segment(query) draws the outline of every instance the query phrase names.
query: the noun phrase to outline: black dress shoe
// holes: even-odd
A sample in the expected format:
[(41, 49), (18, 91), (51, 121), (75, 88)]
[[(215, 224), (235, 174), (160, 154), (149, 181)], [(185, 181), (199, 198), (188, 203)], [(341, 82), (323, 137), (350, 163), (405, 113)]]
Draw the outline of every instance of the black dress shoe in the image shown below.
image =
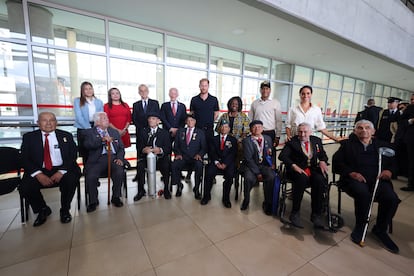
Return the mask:
[(181, 183), (177, 184), (177, 186), (176, 197), (180, 197), (182, 194), (183, 185), (184, 184)]
[(241, 208), (239, 208), (243, 211), (248, 209), (247, 208), (249, 207), (249, 200), (248, 202), (245, 198), (242, 203)]
[(36, 219), (34, 222), (33, 226), (36, 227), (37, 227), (45, 223), (47, 219), (47, 218), (52, 212), (50, 208), (51, 207), (45, 206), (40, 210)]
[(169, 199), (171, 199), (171, 194), (169, 190), (167, 189), (165, 190), (164, 191), (164, 198), (168, 200)]
[(399, 252), (399, 248), (398, 247), (392, 240), (386, 232), (387, 231), (381, 231), (376, 228), (376, 226), (374, 226), (372, 230), (373, 235), (377, 238), (377, 240), (381, 242), (382, 246), (387, 250), (395, 254), (396, 254)]
[(266, 202), (263, 202), (262, 204), (262, 208), (264, 212), (267, 216), (271, 216), (272, 214), (272, 208), (271, 204), (270, 207), (268, 203), (267, 205)]
[(120, 198), (112, 198), (111, 201), (112, 204), (117, 207), (122, 207), (123, 205), (123, 203)]
[(137, 182), (137, 178), (138, 176), (136, 174), (132, 180), (133, 182)]
[(289, 218), (290, 221), (292, 226), (299, 228), (304, 228), (303, 224), (301, 222), (299, 213), (292, 213)]
[(67, 210), (60, 210), (60, 220), (62, 224), (63, 222), (63, 224), (71, 222), (72, 218), (72, 217), (69, 211)]
[(205, 197), (203, 197), (200, 202), (201, 205), (207, 205), (209, 201), (209, 199)]
[(138, 192), (134, 197), (133, 199), (134, 201), (138, 201), (145, 195), (144, 192)]
[(228, 200), (222, 200), (223, 205), (227, 208), (231, 208), (232, 206), (230, 201)]
[(361, 242), (364, 229), (364, 226), (361, 225), (361, 226), (356, 225), (352, 232), (350, 236), (351, 241), (360, 246), (362, 246)]
[(195, 199), (200, 200), (201, 199), (201, 195), (198, 189), (193, 188), (194, 195)]
[(323, 222), (322, 216), (317, 214), (312, 214), (311, 217), (311, 221), (313, 224), (315, 228), (324, 228), (325, 226)]
[(87, 206), (87, 211), (88, 213), (93, 212), (97, 209), (96, 208), (97, 204), (96, 203), (92, 203)]
[(405, 191), (414, 191), (414, 187), (412, 186), (407, 186), (405, 187), (401, 187), (400, 190)]

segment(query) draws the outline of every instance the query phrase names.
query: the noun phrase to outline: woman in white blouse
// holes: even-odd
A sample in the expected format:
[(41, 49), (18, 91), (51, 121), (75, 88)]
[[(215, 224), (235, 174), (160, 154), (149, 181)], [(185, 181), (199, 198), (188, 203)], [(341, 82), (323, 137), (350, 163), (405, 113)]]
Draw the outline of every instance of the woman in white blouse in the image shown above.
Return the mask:
[(323, 116), (320, 108), (316, 106), (312, 105), (311, 100), (313, 90), (311, 86), (306, 85), (302, 87), (299, 91), (300, 99), (300, 103), (298, 106), (290, 108), (287, 115), (286, 122), (286, 135), (288, 141), (297, 134), (297, 126), (301, 123), (305, 122), (311, 125), (313, 129), (315, 129), (321, 132), (326, 136), (335, 141), (338, 141), (342, 139), (336, 137), (326, 129), (326, 125), (323, 119)]

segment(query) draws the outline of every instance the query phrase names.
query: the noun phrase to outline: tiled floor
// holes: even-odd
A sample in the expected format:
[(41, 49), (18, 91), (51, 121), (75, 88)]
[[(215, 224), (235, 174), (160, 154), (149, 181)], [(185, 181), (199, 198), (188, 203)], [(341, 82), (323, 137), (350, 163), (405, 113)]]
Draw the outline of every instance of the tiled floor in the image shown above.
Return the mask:
[[(309, 220), (309, 197), (305, 196), (302, 206), (302, 218), (306, 228), (301, 230), (284, 227), (277, 218), (265, 216), (261, 209), (262, 187), (255, 188), (252, 192), (252, 201), (249, 211), (240, 212), (240, 202), (234, 202), (234, 188), (232, 192), (232, 209), (226, 209), (221, 204), (221, 177), (217, 177), (218, 182), (213, 189), (213, 199), (208, 205), (202, 206), (193, 198), (190, 187), (186, 183), (183, 197), (169, 200), (145, 198), (138, 202), (133, 202), (132, 198), (136, 191), (136, 184), (131, 181), (134, 172), (128, 174), (129, 197), (123, 209), (106, 205), (105, 184), (100, 189), (100, 204), (96, 212), (87, 215), (83, 202), (80, 212), (75, 208), (76, 202), (74, 198), (72, 212), (74, 220), (65, 226), (59, 222), (59, 189), (44, 190), (46, 199), (53, 210), (52, 215), (45, 224), (37, 228), (32, 227), (34, 218), (32, 214), (29, 223), (24, 225), (20, 223), (19, 201), (17, 192), (0, 197), (0, 275), (160, 275), (349, 275), (414, 275), (414, 193), (402, 192), (398, 189), (404, 185), (404, 179), (393, 182), (402, 201), (394, 221), (394, 232), (392, 236), (400, 247), (400, 255), (394, 255), (385, 250), (369, 235), (365, 247), (361, 248), (351, 242), (349, 236), (353, 221), (353, 203), (348, 196), (343, 195), (343, 216), (346, 224), (339, 232), (335, 233), (314, 230)], [(336, 210), (337, 192), (332, 190), (331, 206)], [(335, 150), (336, 145), (327, 146), (328, 152)]]

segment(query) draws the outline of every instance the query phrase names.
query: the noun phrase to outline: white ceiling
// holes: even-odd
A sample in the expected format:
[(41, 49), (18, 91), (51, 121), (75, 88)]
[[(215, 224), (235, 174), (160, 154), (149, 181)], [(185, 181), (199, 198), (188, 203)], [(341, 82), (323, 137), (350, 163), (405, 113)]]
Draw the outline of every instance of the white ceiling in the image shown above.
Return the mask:
[[(267, 56), (287, 62), (302, 65), (397, 87), (414, 92), (414, 68), (393, 62), (384, 57), (347, 42), (296, 19), (290, 17), (271, 7), (261, 5), (251, 0), (153, 0), (149, 1), (143, 0), (69, 0), (46, 0), (49, 2), (104, 15), (180, 35), (191, 37), (198, 40), (245, 50), (251, 53)], [(237, 34), (242, 29), (242, 34)]]

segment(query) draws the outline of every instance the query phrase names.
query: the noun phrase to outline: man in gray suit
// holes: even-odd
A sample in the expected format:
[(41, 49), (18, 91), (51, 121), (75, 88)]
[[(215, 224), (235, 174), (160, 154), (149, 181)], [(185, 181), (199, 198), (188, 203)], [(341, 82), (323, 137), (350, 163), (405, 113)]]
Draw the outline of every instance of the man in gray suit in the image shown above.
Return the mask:
[(95, 211), (98, 204), (98, 190), (97, 188), (99, 175), (108, 170), (108, 145), (110, 145), (112, 162), (111, 169), (111, 176), (113, 184), (112, 191), (113, 195), (111, 201), (114, 206), (118, 207), (122, 207), (123, 203), (120, 198), (123, 173), (124, 155), (124, 147), (119, 133), (115, 130), (109, 127), (109, 121), (105, 112), (98, 112), (94, 114), (94, 127), (85, 131), (84, 147), (89, 151), (88, 160), (85, 166), (85, 183), (89, 196), (89, 203), (87, 207), (87, 212), (91, 212)]

